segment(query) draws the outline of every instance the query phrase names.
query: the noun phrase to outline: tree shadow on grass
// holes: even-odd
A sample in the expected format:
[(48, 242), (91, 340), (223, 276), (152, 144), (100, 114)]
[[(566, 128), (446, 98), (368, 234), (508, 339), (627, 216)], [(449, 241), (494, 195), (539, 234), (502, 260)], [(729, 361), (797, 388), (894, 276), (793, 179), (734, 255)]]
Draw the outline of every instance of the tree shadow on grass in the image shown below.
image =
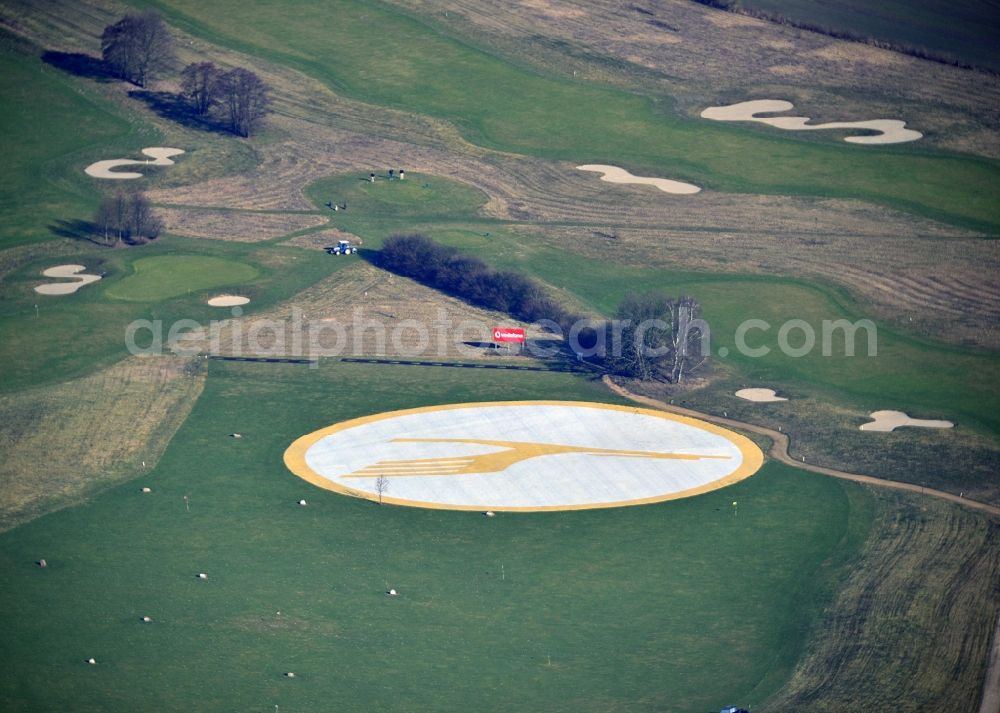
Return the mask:
[(69, 53), (48, 50), (44, 52), (41, 57), (42, 61), (49, 65), (73, 75), (95, 80), (101, 82), (111, 82), (117, 79), (100, 58), (80, 53)]
[(184, 98), (172, 92), (141, 90), (134, 90), (129, 92), (130, 97), (142, 101), (153, 111), (163, 118), (176, 122), (186, 127), (212, 132), (229, 133), (226, 124), (210, 116), (199, 115), (194, 112)]
[(63, 220), (59, 219), (47, 226), (50, 232), (59, 237), (75, 240), (86, 241), (104, 246), (105, 244), (96, 224), (91, 221), (76, 219)]

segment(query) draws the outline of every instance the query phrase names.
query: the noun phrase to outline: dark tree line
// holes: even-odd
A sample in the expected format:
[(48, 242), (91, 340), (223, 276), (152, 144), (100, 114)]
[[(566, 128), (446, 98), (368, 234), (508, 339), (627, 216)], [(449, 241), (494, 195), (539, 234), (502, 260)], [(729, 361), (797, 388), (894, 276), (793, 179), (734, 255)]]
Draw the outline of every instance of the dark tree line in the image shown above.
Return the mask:
[(148, 199), (140, 192), (119, 191), (102, 199), (94, 219), (95, 230), (98, 237), (105, 245), (114, 246), (122, 243), (133, 244), (140, 244), (157, 238), (163, 230), (163, 223), (154, 213)]
[(576, 318), (546, 294), (545, 288), (538, 282), (516, 272), (495, 270), (476, 258), (463, 254), (455, 248), (437, 243), (423, 235), (394, 235), (385, 241), (377, 262), (383, 269), (405, 276), (481, 307), (504, 312), (520, 320), (530, 322), (549, 320), (561, 325)]
[(699, 320), (700, 307), (696, 300), (685, 296), (674, 298), (656, 292), (628, 295), (619, 306), (614, 319), (609, 321), (591, 320), (570, 311), (550, 297), (540, 283), (519, 273), (495, 270), (476, 258), (464, 254), (455, 248), (437, 243), (425, 235), (395, 235), (387, 239), (378, 257), (378, 266), (481, 307), (504, 312), (522, 321), (548, 323), (559, 328), (563, 335), (577, 334), (577, 347), (594, 354), (588, 360), (612, 373), (642, 380), (660, 379), (679, 384), (707, 360), (707, 326)]

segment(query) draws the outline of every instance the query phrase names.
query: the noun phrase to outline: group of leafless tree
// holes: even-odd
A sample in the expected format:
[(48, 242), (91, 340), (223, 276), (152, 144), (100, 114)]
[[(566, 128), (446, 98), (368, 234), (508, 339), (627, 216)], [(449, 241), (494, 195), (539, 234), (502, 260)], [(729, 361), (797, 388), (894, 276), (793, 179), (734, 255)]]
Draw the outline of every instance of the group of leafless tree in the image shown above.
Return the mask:
[(700, 306), (694, 298), (683, 296), (674, 298), (657, 292), (628, 295), (619, 306), (613, 320), (590, 320), (567, 309), (549, 295), (542, 284), (519, 273), (495, 270), (478, 259), (419, 234), (392, 236), (386, 240), (377, 258), (379, 266), (479, 306), (504, 312), (520, 320), (550, 325), (562, 330), (563, 335), (575, 334), (579, 348), (594, 354), (588, 361), (614, 374), (645, 380), (659, 379), (679, 384), (707, 361), (708, 328), (699, 318)]
[(611, 339), (617, 345), (608, 358), (608, 367), (613, 373), (643, 380), (662, 379), (675, 384), (682, 383), (688, 375), (704, 364), (709, 357), (707, 342), (709, 337), (707, 325), (699, 319), (700, 305), (694, 298), (687, 296), (671, 297), (659, 292), (629, 294), (618, 307), (615, 320), (611, 326), (613, 333)]
[(163, 223), (154, 213), (148, 199), (140, 192), (120, 191), (112, 195), (104, 196), (98, 208), (94, 222), (94, 231), (99, 241), (108, 246), (117, 246), (123, 244), (141, 244), (157, 238), (163, 230)]
[[(208, 62), (189, 64), (182, 72), (182, 95), (194, 116), (203, 117), (216, 114), (226, 128), (237, 136), (250, 137), (259, 127), (270, 105), (267, 85), (255, 72), (242, 68), (223, 70)], [(102, 57), (111, 74), (144, 88), (150, 80), (170, 72), (176, 62), (172, 37), (162, 18), (154, 12), (148, 11), (137, 15), (129, 14), (105, 29), (102, 35)]]
[(267, 112), (270, 103), (267, 86), (255, 72), (241, 68), (223, 71), (211, 62), (201, 62), (188, 65), (182, 72), (182, 94), (194, 114), (198, 116), (207, 116), (217, 109), (231, 132), (248, 138), (258, 127)]
[(547, 295), (545, 288), (538, 282), (516, 272), (495, 270), (476, 258), (462, 253), (455, 248), (438, 243), (423, 235), (394, 235), (386, 240), (378, 258), (380, 266), (392, 272), (405, 276), (481, 307), (504, 312), (518, 319), (531, 322), (546, 319), (560, 324), (575, 319), (563, 307)]

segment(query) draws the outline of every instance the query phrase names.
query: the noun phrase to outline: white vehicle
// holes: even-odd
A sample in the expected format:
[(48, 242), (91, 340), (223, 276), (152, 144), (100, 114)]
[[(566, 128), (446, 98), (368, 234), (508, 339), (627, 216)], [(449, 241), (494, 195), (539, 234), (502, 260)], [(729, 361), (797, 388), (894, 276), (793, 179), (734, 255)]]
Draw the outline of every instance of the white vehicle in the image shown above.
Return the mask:
[(351, 245), (349, 241), (345, 240), (340, 240), (336, 246), (328, 246), (324, 248), (327, 253), (333, 255), (348, 255), (356, 253), (358, 249), (357, 247)]

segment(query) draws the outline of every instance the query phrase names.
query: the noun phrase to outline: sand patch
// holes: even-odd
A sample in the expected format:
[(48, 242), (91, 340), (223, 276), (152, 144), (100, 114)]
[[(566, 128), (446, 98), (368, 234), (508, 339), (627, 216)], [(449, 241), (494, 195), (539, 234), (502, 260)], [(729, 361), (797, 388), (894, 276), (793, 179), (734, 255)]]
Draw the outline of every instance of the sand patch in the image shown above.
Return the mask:
[(247, 304), (251, 301), (249, 298), (243, 296), (229, 295), (221, 295), (212, 298), (207, 301), (207, 305), (215, 307), (228, 307), (239, 306)]
[(738, 397), (749, 401), (763, 403), (788, 401), (786, 397), (779, 397), (773, 389), (763, 388), (747, 388), (736, 391), (734, 395)]
[(807, 117), (759, 117), (757, 114), (789, 111), (795, 107), (792, 103), (784, 100), (751, 100), (730, 105), (707, 108), (700, 113), (702, 118), (718, 121), (753, 121), (784, 130), (860, 129), (881, 132), (877, 135), (850, 136), (843, 139), (847, 142), (866, 145), (903, 143), (920, 139), (923, 135), (919, 132), (905, 128), (906, 122), (899, 120), (880, 119), (850, 122), (831, 122), (813, 125), (807, 124), (811, 119)]
[(152, 158), (145, 160), (121, 159), (104, 160), (93, 163), (85, 168), (85, 173), (96, 178), (122, 180), (143, 178), (145, 174), (134, 172), (118, 172), (113, 170), (118, 167), (129, 165), (149, 165), (160, 166), (173, 165), (174, 161), (170, 158), (185, 153), (182, 149), (159, 147), (150, 147), (142, 149), (142, 153)]
[(859, 429), (865, 431), (890, 432), (900, 427), (943, 428), (953, 428), (955, 423), (945, 420), (935, 420), (915, 419), (910, 417), (904, 412), (892, 410), (880, 410), (869, 414), (873, 421), (859, 426)]
[(76, 264), (68, 264), (48, 268), (41, 274), (46, 277), (73, 279), (73, 282), (64, 282), (39, 285), (34, 288), (37, 293), (48, 295), (61, 295), (72, 294), (85, 285), (102, 279), (100, 275), (81, 274), (87, 267)]
[(600, 180), (612, 183), (623, 184), (639, 184), (652, 185), (667, 193), (683, 195), (688, 195), (700, 192), (701, 188), (692, 184), (669, 179), (650, 177), (636, 176), (619, 167), (608, 165), (588, 164), (575, 167), (579, 170), (604, 173)]

